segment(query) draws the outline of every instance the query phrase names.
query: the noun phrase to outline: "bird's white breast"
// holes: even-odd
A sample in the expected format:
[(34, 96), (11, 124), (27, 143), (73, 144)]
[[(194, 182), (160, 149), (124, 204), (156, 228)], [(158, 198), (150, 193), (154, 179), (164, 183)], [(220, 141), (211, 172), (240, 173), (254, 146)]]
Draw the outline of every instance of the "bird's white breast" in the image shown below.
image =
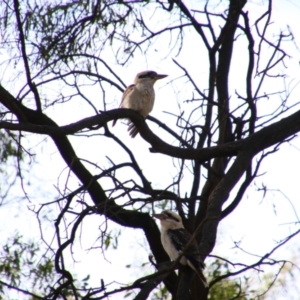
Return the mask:
[(153, 108), (155, 96), (155, 93), (152, 85), (145, 84), (139, 83), (134, 86), (125, 96), (122, 102), (122, 107), (125, 108), (129, 108), (137, 111), (145, 118), (146, 118)]

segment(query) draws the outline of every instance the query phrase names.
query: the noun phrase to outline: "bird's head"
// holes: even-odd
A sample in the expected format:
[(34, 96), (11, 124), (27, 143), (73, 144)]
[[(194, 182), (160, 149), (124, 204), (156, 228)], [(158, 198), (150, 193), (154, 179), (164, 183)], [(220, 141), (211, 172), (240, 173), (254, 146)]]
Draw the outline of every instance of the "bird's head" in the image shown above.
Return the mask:
[(159, 74), (158, 74), (154, 71), (152, 71), (148, 70), (150, 71), (144, 71), (137, 74), (134, 81), (134, 84), (137, 84), (143, 82), (147, 82), (152, 83), (152, 85), (158, 80), (162, 79), (168, 76), (169, 75)]
[(182, 220), (180, 216), (174, 212), (173, 212), (169, 210), (165, 210), (158, 214), (153, 214), (153, 218), (154, 217), (160, 220), (161, 224), (161, 226), (167, 229), (176, 229), (183, 228)]

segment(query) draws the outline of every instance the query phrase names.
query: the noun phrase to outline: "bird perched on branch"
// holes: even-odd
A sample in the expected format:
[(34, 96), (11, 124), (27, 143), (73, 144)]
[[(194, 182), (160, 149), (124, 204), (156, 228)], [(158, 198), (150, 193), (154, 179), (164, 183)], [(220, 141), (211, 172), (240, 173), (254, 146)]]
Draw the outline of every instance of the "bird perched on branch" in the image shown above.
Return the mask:
[[(158, 74), (153, 71), (144, 71), (137, 74), (134, 81), (134, 84), (128, 86), (124, 92), (121, 101), (120, 108), (125, 108), (132, 109), (136, 111), (146, 118), (151, 111), (152, 111), (155, 99), (155, 92), (153, 87), (156, 81), (160, 79), (164, 78), (169, 75)], [(137, 135), (138, 131), (132, 122), (129, 122), (128, 130), (131, 137), (133, 138)], [(114, 126), (118, 120), (114, 120), (113, 125)]]
[(209, 287), (208, 286), (207, 282), (202, 272), (204, 265), (201, 259), (199, 251), (197, 244), (195, 240), (190, 241), (192, 236), (183, 226), (181, 217), (175, 213), (166, 209), (159, 214), (154, 214), (153, 217), (159, 219), (161, 223), (161, 241), (164, 248), (171, 260), (175, 260), (183, 253), (182, 257), (180, 259), (180, 263), (183, 265), (187, 265), (193, 269), (198, 275), (205, 287)]

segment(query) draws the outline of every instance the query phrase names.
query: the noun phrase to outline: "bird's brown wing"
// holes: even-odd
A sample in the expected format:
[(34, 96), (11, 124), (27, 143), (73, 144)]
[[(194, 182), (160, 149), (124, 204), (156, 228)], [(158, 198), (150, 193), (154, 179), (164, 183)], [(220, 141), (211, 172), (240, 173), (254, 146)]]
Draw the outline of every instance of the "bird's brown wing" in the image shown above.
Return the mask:
[(128, 86), (123, 93), (121, 101), (119, 108), (122, 108), (122, 105), (124, 100), (133, 89), (135, 85), (133, 84), (132, 84)]
[[(132, 84), (128, 86), (123, 93), (120, 105), (119, 104), (119, 108), (123, 108), (122, 107), (123, 102), (127, 95), (131, 92), (135, 85), (133, 84)], [(116, 126), (115, 125), (117, 121), (117, 120), (116, 118), (113, 122), (112, 126)]]
[[(191, 235), (186, 229), (182, 228), (178, 229), (172, 230), (168, 230), (168, 234), (170, 238), (175, 246), (177, 250), (177, 251), (182, 252), (187, 244), (190, 240), (191, 239)], [(204, 266), (204, 265), (201, 259), (198, 247), (194, 239), (190, 244), (190, 246), (185, 251), (184, 256), (185, 256), (187, 260), (189, 260), (196, 269), (202, 268), (203, 270)]]
[(190, 245), (186, 250), (185, 247), (189, 242), (191, 238), (191, 234), (185, 229), (181, 228), (182, 229), (168, 230), (168, 234), (177, 251), (181, 253), (183, 250), (185, 251), (183, 255), (187, 260), (190, 267), (195, 270), (199, 277), (202, 282), (207, 289), (208, 285), (208, 284), (205, 277), (202, 272), (202, 270), (204, 267), (203, 261), (201, 259), (199, 251), (197, 244), (194, 239), (190, 244)]

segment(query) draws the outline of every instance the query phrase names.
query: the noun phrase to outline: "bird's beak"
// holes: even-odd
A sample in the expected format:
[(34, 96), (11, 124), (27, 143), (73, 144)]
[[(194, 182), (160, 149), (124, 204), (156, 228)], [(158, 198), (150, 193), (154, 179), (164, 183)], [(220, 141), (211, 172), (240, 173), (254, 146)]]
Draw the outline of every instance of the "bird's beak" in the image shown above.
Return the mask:
[(152, 215), (155, 219), (156, 218), (160, 220), (165, 219), (165, 215), (163, 214), (154, 214)]
[(155, 76), (155, 80), (159, 80), (164, 78), (168, 76), (169, 75), (160, 74), (156, 74)]

